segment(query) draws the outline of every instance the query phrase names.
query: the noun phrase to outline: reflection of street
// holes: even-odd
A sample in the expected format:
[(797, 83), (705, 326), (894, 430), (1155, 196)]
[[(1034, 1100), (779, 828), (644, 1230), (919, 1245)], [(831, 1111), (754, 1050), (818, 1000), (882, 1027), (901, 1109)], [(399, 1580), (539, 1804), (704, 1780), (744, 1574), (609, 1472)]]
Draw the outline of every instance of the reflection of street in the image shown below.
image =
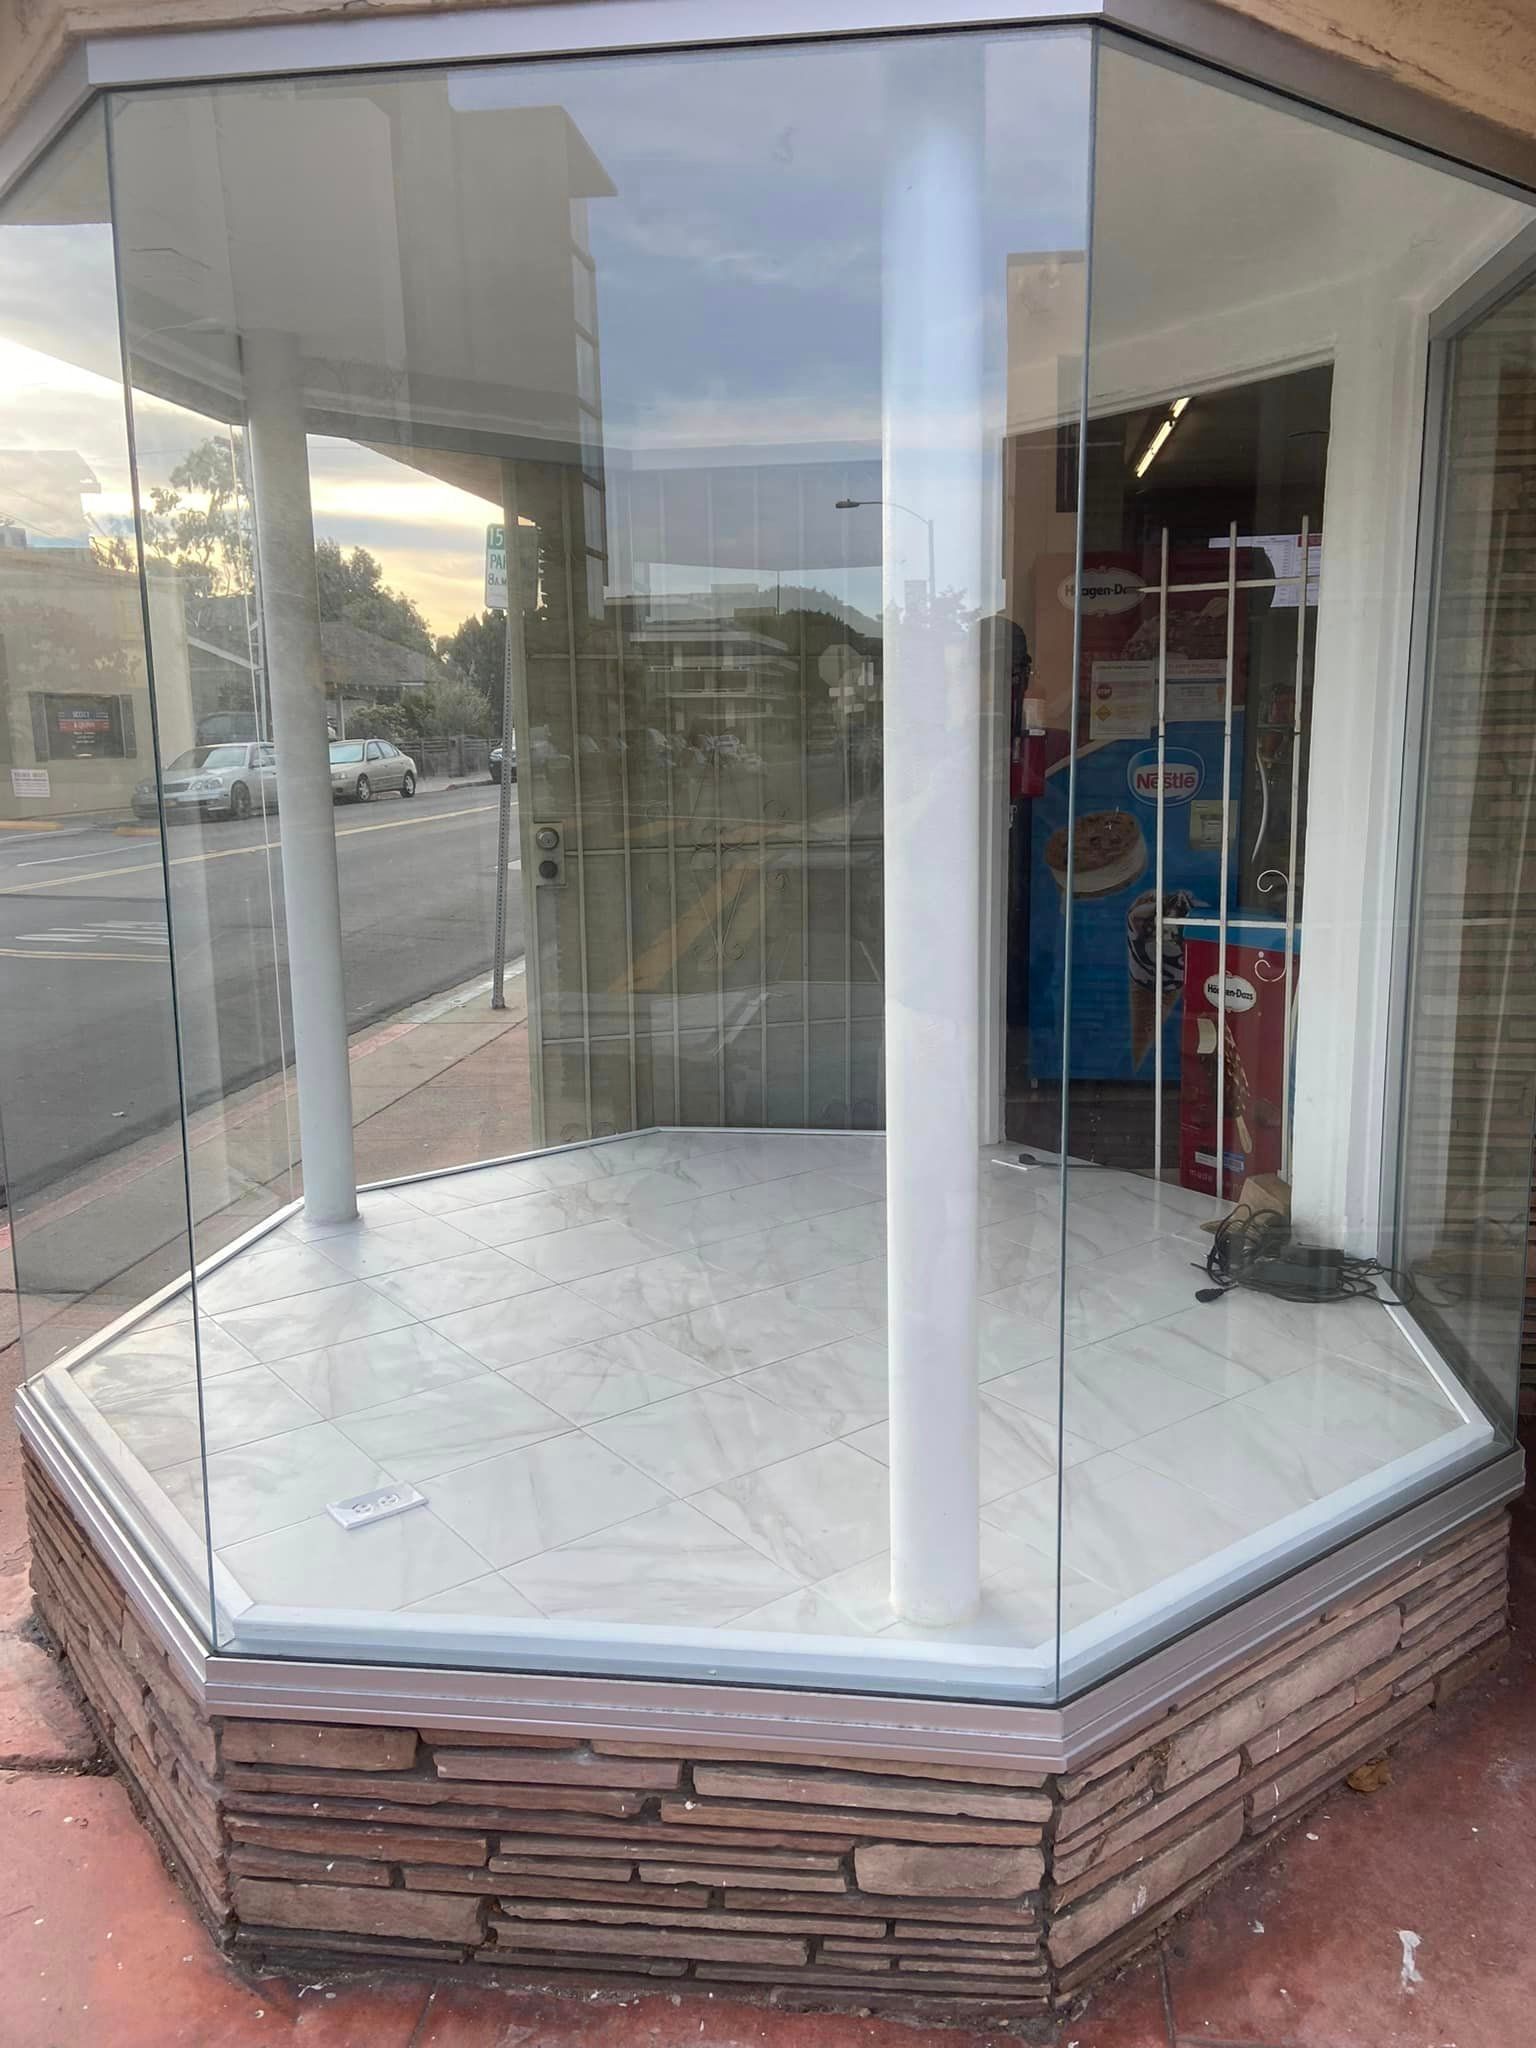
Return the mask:
[[(36, 1190), (44, 1160), (51, 1180), (173, 1123), (176, 1116), (165, 927), (165, 885), (157, 837), (97, 829), (10, 835), (0, 845), (0, 1060), (9, 1083), (5, 1143), (11, 1185), (19, 1195)], [(487, 787), (422, 794), (414, 804), (337, 812), (349, 1029), (359, 1028), (488, 970), (495, 873), (494, 794)], [(175, 827), (169, 840), (176, 963), (183, 1014), (200, 1022), (185, 1048), (192, 1107), (271, 1074), (282, 1055), (269, 923), (281, 880), (260, 818), (246, 822)], [(510, 958), (522, 952), (521, 892), (509, 891)], [(276, 978), (285, 982), (286, 962), (279, 951)]]

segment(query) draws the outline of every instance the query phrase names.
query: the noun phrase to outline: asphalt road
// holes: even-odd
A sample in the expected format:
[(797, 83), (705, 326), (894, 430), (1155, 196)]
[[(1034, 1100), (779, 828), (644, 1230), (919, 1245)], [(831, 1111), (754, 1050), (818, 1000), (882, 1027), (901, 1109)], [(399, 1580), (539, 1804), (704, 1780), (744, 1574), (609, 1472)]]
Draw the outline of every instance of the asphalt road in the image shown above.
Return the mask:
[[(0, 1099), (6, 1103), (3, 1154), (14, 1195), (28, 1194), (152, 1131), (175, 1127), (178, 1044), (172, 1021), (167, 923), (173, 931), (187, 1096), (194, 1109), (274, 1072), (283, 1062), (287, 972), (281, 916), (280, 817), (177, 824), (170, 833), (170, 917), (158, 839), (106, 828), (0, 833)], [(489, 784), (337, 808), (336, 816), (348, 1022), (353, 1030), (490, 971), (494, 909), (498, 791)], [(521, 878), (509, 876), (507, 958), (516, 961), (523, 950)]]

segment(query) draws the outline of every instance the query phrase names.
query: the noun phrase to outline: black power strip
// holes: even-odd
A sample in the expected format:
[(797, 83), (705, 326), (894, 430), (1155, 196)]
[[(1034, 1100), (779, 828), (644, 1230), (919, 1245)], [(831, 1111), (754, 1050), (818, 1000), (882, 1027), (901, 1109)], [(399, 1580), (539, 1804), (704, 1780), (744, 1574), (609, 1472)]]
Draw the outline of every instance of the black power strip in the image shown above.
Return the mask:
[(1332, 1303), (1362, 1297), (1380, 1298), (1374, 1281), (1383, 1277), (1397, 1286), (1401, 1300), (1410, 1298), (1411, 1287), (1375, 1260), (1354, 1256), (1339, 1248), (1301, 1244), (1292, 1235), (1288, 1218), (1272, 1211), (1254, 1211), (1239, 1206), (1218, 1228), (1205, 1266), (1212, 1285), (1197, 1292), (1196, 1300), (1212, 1303), (1237, 1287), (1301, 1303)]
[(1355, 1262), (1339, 1248), (1302, 1245), (1293, 1241), (1276, 1254), (1259, 1262), (1254, 1270), (1269, 1291), (1284, 1289), (1295, 1298), (1334, 1299), (1345, 1293), (1344, 1275)]

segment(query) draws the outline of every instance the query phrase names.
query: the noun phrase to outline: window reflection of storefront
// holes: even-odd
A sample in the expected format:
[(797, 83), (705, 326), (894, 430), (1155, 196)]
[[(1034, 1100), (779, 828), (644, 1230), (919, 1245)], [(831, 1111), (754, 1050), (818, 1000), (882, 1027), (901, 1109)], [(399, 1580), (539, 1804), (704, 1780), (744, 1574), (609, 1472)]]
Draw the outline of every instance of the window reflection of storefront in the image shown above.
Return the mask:
[(31, 698), (34, 742), (39, 762), (59, 759), (128, 758), (136, 753), (133, 705), (128, 696), (102, 697), (54, 693), (34, 693)]
[[(142, 648), (142, 594), (135, 568), (106, 546), (48, 545), (31, 533), (26, 544), (0, 547), (0, 761), (12, 771), (0, 791), (0, 816), (43, 816), (79, 805), (96, 810), (127, 802), (147, 743), (149, 702)], [(185, 656), (185, 639), (166, 618), (166, 660), (172, 676)], [(82, 519), (76, 483), (73, 524)]]

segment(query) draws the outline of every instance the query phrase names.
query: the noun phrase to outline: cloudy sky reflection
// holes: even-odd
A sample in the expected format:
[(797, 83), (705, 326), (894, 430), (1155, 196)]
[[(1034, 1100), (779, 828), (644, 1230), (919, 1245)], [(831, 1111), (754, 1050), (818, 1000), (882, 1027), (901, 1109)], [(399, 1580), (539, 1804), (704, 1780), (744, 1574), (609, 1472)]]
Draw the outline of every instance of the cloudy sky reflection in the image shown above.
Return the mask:
[[(616, 188), (585, 203), (597, 280), (605, 451), (612, 468), (877, 463), (880, 443), (881, 193), (887, 146), (887, 45), (853, 45), (514, 67), (422, 79), (404, 90), (447, 98), (453, 121), (559, 105)], [(0, 225), (0, 415), (6, 448), (79, 452), (101, 481), (87, 511), (109, 530), (131, 514), (126, 443), (115, 376), (115, 292), (107, 230), (77, 218), (66, 225)], [(989, 273), (998, 285), (986, 313), (1000, 382), (1003, 289), (1009, 252), (1081, 251), (1084, 241), (1088, 41), (1070, 32), (992, 37), (983, 56)], [(368, 448), (318, 436), (312, 442), (316, 531), (378, 554), (388, 580), (412, 594), (442, 631), (480, 605), (483, 533), (495, 505)], [(217, 425), (143, 390), (134, 416), (141, 481), (148, 490)], [(939, 414), (922, 426), (935, 449), (933, 518), (943, 534), (946, 451), (973, 439), (976, 421)], [(837, 563), (795, 562), (791, 535), (761, 537), (761, 555), (810, 578), (839, 573)], [(878, 574), (867, 567), (844, 573), (844, 596), (866, 608), (878, 603)], [(301, 87), (297, 102), (321, 121), (341, 88), (326, 80)], [(941, 561), (941, 580), (978, 588), (979, 566)], [(400, 289), (425, 270), (420, 251), (398, 248)]]

